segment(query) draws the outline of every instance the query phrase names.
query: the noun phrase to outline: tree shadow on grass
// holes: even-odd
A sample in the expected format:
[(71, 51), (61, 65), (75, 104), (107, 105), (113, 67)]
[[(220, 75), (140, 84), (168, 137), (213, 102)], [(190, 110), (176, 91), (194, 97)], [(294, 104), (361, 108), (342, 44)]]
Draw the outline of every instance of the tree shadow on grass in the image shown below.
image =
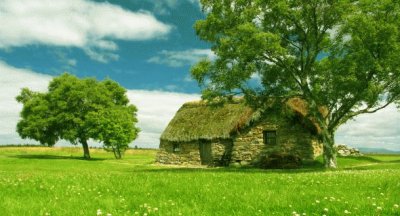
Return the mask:
[(137, 172), (161, 173), (165, 172), (171, 173), (233, 173), (266, 173), (264, 174), (271, 173), (299, 173), (322, 172), (326, 171), (322, 163), (315, 161), (314, 163), (310, 163), (304, 164), (301, 168), (293, 169), (276, 169), (272, 168), (268, 169), (263, 169), (255, 167), (248, 166), (242, 167), (205, 167), (207, 166), (201, 167), (186, 167), (172, 166), (156, 164), (154, 168), (145, 168), (134, 171)]
[(261, 173), (269, 174), (278, 173), (283, 173), (287, 174), (292, 173), (300, 173), (323, 172), (326, 170), (322, 169), (268, 169), (246, 168), (235, 168), (223, 167), (221, 168), (167, 168), (145, 169), (141, 169), (134, 172), (138, 172), (159, 173), (179, 173), (183, 174), (188, 173)]
[(360, 170), (370, 170), (383, 169), (380, 167), (376, 167), (372, 165), (388, 165), (396, 163), (400, 163), (400, 160), (387, 161), (383, 161), (373, 158), (366, 156), (362, 156), (358, 157), (349, 157), (349, 159), (353, 159), (361, 161), (373, 163), (374, 164), (361, 164), (351, 167), (341, 166), (340, 161), (339, 162), (339, 169), (326, 169), (322, 161), (311, 161), (303, 163), (302, 167), (297, 169), (264, 169), (253, 167), (186, 167), (172, 166), (156, 164), (154, 168), (145, 168), (134, 171), (136, 172), (163, 173), (183, 173), (181, 174), (190, 173), (253, 173), (276, 174), (307, 173), (313, 173), (334, 172), (338, 171), (351, 170), (355, 171)]
[(386, 162), (384, 161), (370, 157), (366, 156), (348, 156), (344, 157), (342, 156), (338, 156), (338, 158), (347, 159), (349, 159), (361, 161), (373, 162), (377, 163), (381, 163)]
[(46, 159), (53, 160), (61, 160), (59, 159), (68, 160), (74, 160), (93, 161), (103, 161), (107, 159), (96, 158), (86, 159), (82, 157), (74, 156), (67, 156), (49, 155), (35, 155), (27, 154), (25, 155), (17, 155), (9, 156), (9, 157), (21, 159), (43, 159), (48, 160)]
[[(183, 168), (177, 167), (159, 167), (150, 169), (146, 168), (135, 170), (133, 171), (136, 172), (161, 173), (178, 173), (182, 174), (195, 173), (236, 173), (241, 174), (246, 173), (275, 174), (289, 174), (312, 173), (338, 172), (345, 171), (356, 171), (369, 170), (384, 169), (380, 167), (373, 166), (381, 163), (377, 163), (373, 165), (362, 165), (354, 167), (345, 167), (341, 168), (339, 164), (339, 169), (327, 169), (323, 167), (308, 168), (292, 169), (271, 169), (249, 168), (233, 168), (229, 167), (207, 168), (193, 168), (181, 167)], [(382, 166), (386, 164), (388, 165), (393, 164), (393, 162), (382, 163)]]

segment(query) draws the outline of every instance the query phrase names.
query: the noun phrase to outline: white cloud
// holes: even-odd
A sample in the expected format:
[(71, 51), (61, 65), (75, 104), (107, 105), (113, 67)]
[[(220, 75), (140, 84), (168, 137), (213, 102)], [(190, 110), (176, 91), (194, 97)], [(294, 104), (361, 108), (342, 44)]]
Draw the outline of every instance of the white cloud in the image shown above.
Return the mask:
[(44, 91), (47, 89), (47, 85), (51, 78), (50, 76), (38, 74), (26, 69), (18, 69), (10, 66), (5, 63), (0, 61), (0, 123), (0, 141), (2, 144), (13, 143), (17, 142), (21, 144), (21, 140), (18, 137), (15, 131), (17, 122), (19, 118), (19, 112), (23, 107), (14, 99), (20, 92), (21, 88), (28, 87), (35, 91)]
[(128, 90), (128, 96), (130, 101), (138, 107), (138, 116), (139, 122), (138, 126), (142, 129), (138, 139), (134, 142), (142, 146), (157, 148), (159, 144), (159, 138), (162, 132), (173, 117), (182, 104), (186, 102), (200, 99), (200, 95), (187, 94), (167, 92), (156, 91)]
[[(184, 2), (186, 1), (179, 0), (155, 0), (157, 1), (151, 0), (147, 0), (153, 3), (154, 9), (153, 7), (153, 11), (157, 14), (162, 15), (168, 15), (171, 13), (170, 9), (176, 9), (179, 4)], [(201, 5), (199, 0), (185, 0), (188, 2), (197, 6), (201, 9)]]
[(390, 106), (382, 110), (372, 114), (366, 114), (358, 116), (355, 120), (351, 121), (339, 128), (337, 132), (336, 139), (336, 143), (341, 143), (348, 144), (354, 147), (382, 148), (386, 148), (392, 150), (400, 150), (400, 112), (395, 105), (390, 105)]
[(200, 59), (205, 58), (213, 59), (215, 58), (215, 54), (209, 49), (188, 49), (190, 50), (178, 51), (170, 51), (164, 50), (158, 53), (158, 55), (153, 57), (149, 59), (148, 60), (149, 63), (153, 63), (166, 65), (172, 67), (180, 67), (188, 65), (192, 65), (199, 61)]
[(119, 59), (119, 55), (116, 54), (112, 52), (108, 52), (105, 50), (98, 49), (91, 47), (87, 47), (89, 48), (84, 48), (85, 53), (93, 60), (103, 63), (107, 63), (110, 61), (114, 61)]
[[(131, 102), (138, 107), (138, 112), (139, 126), (142, 130), (137, 140), (132, 144), (142, 147), (150, 147), (154, 148), (158, 147), (161, 133), (172, 118), (181, 105), (185, 102), (200, 99), (199, 95), (184, 94), (159, 91), (128, 90), (128, 96)], [(33, 142), (20, 139), (15, 131), (15, 127), (18, 120), (20, 111), (22, 106), (15, 101), (15, 97), (19, 94), (21, 87), (28, 87), (36, 91), (45, 91), (49, 81), (53, 78), (46, 75), (42, 75), (26, 69), (20, 69), (10, 66), (5, 63), (0, 61), (0, 123), (0, 144), (8, 144), (31, 143)], [(385, 148), (393, 150), (400, 150), (400, 113), (394, 105), (373, 114), (368, 114), (360, 116), (354, 121), (348, 123), (339, 128), (336, 137), (337, 143), (342, 143), (357, 147), (362, 147)]]
[(67, 71), (71, 71), (70, 72), (77, 66), (78, 62), (76, 59), (68, 56), (68, 53), (64, 52), (63, 52), (60, 50), (56, 50), (55, 49), (54, 54), (57, 58), (57, 61), (62, 64), (62, 66), (63, 70)]
[[(95, 60), (104, 62), (112, 59), (116, 59), (116, 54), (111, 55), (109, 54), (117, 49), (117, 44), (112, 40), (144, 40), (160, 38), (168, 34), (172, 27), (157, 20), (153, 15), (148, 12), (142, 11), (134, 12), (126, 10), (119, 6), (108, 3), (100, 3), (87, 0), (61, 0), (57, 1), (51, 0), (0, 0), (0, 48), (5, 49), (34, 44), (69, 47), (74, 47), (83, 48), (86, 53)], [(106, 54), (101, 57), (94, 55), (93, 52), (105, 52)]]
[[(160, 91), (128, 90), (128, 96), (131, 102), (137, 106), (138, 110), (138, 117), (139, 121), (138, 125), (142, 130), (138, 139), (134, 141), (132, 145), (137, 145), (141, 147), (146, 147), (157, 148), (159, 144), (159, 138), (162, 132), (180, 107), (185, 102), (201, 99), (199, 95), (176, 93), (172, 93)], [(37, 143), (34, 141), (20, 139), (18, 135), (15, 131), (22, 105), (17, 103), (15, 98), (20, 92), (20, 88), (27, 87), (36, 91), (46, 91), (48, 83), (53, 77), (46, 75), (42, 75), (26, 69), (20, 69), (10, 66), (5, 63), (0, 61), (0, 123), (0, 144), (8, 144)], [(67, 142), (60, 142), (59, 144), (63, 145)], [(94, 146), (96, 142), (89, 142)]]

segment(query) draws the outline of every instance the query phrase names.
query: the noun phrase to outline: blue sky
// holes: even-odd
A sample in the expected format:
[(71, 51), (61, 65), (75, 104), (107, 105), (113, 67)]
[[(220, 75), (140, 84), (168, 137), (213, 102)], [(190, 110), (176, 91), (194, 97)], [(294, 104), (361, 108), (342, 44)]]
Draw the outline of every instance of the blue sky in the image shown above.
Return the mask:
[[(209, 45), (201, 41), (196, 37), (193, 27), (194, 22), (204, 16), (201, 12), (198, 1), (184, 0), (167, 0), (163, 1), (143, 0), (101, 1), (93, 2), (78, 0), (65, 5), (64, 9), (51, 5), (58, 4), (53, 1), (45, 5), (47, 1), (39, 0), (37, 4), (42, 3), (42, 8), (38, 10), (38, 6), (24, 6), (33, 11), (20, 14), (10, 6), (6, 10), (10, 11), (8, 18), (12, 20), (12, 16), (25, 16), (26, 20), (36, 16), (37, 21), (33, 21), (34, 25), (15, 33), (30, 33), (34, 37), (40, 37), (40, 33), (49, 35), (42, 38), (18, 38), (13, 35), (2, 37), (9, 41), (3, 42), (4, 49), (0, 50), (0, 59), (18, 68), (26, 68), (50, 75), (57, 75), (67, 71), (81, 77), (92, 76), (102, 79), (109, 77), (117, 81), (125, 87), (131, 89), (164, 90), (191, 93), (199, 92), (197, 85), (189, 79), (188, 72), (190, 65), (200, 58), (206, 56), (209, 52)], [(153, 23), (138, 28), (149, 28), (141, 34), (135, 36), (135, 29), (127, 29), (123, 23), (114, 22), (118, 19), (125, 19), (137, 14), (148, 15), (137, 22), (145, 22), (153, 18)], [(95, 10), (105, 13), (118, 13), (117, 9), (124, 11), (125, 15), (112, 14), (108, 15), (89, 13), (83, 10), (76, 12), (73, 4), (88, 8), (99, 7)], [(97, 16), (105, 16), (106, 23), (96, 23)], [(79, 22), (88, 22), (95, 27), (82, 27)], [(59, 31), (53, 38), (47, 31)], [(56, 38), (62, 34), (70, 39)], [(10, 5), (16, 5), (10, 1), (5, 1)], [(133, 26), (136, 18), (131, 17)], [(106, 32), (107, 28), (117, 29)], [(86, 19), (83, 15), (87, 15)]]
[[(27, 87), (44, 92), (50, 79), (66, 71), (81, 77), (94, 77), (101, 79), (108, 77), (115, 80), (128, 89), (128, 96), (139, 109), (138, 115), (142, 131), (134, 145), (157, 148), (160, 134), (183, 102), (200, 99), (198, 86), (190, 77), (189, 72), (190, 66), (200, 59), (206, 57), (214, 58), (210, 49), (210, 45), (198, 39), (193, 28), (195, 21), (204, 17), (198, 0), (114, 0), (104, 1), (82, 0), (0, 0), (0, 123), (0, 144), (19, 143), (29, 143), (33, 141), (21, 140), (15, 132), (15, 127), (21, 107), (14, 99), (22, 87)], [(358, 147), (382, 147), (400, 151), (400, 115), (393, 105), (386, 109), (373, 115), (362, 116), (340, 128), (336, 137), (338, 143), (344, 143)]]

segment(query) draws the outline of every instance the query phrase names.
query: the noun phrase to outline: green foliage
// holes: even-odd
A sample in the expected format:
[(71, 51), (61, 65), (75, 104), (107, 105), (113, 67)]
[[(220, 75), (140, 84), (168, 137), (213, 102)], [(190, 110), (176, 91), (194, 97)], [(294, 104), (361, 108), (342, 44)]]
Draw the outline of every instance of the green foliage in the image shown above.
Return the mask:
[(400, 215), (400, 209), (394, 205), (400, 205), (399, 186), (400, 166), (400, 156), (371, 156), (360, 158), (337, 158), (341, 168), (334, 171), (326, 171), (313, 167), (291, 170), (272, 170), (221, 168), (178, 168), (153, 165), (156, 150), (128, 150), (122, 160), (114, 160), (112, 156), (101, 149), (92, 149), (99, 160), (80, 160), (79, 148), (0, 148), (0, 214), (9, 216), (32, 215), (63, 215), (67, 216), (86, 215), (96, 215), (99, 208), (104, 216), (108, 213), (119, 216), (144, 215), (196, 215), (273, 215), (282, 216), (293, 215), (294, 211), (301, 215), (344, 215), (345, 209), (353, 215)]
[[(400, 45), (400, 2), (396, 0), (375, 1), (371, 0), (334, 0), (330, 1), (316, 0), (305, 1), (301, 0), (225, 0), (221, 1), (200, 0), (207, 15), (206, 19), (197, 21), (195, 25), (196, 31), (200, 38), (212, 44), (212, 49), (217, 55), (216, 60), (203, 60), (192, 68), (192, 75), (204, 89), (202, 97), (208, 100), (235, 95), (244, 95), (249, 102), (258, 106), (271, 97), (278, 97), (284, 100), (293, 97), (299, 97), (308, 103), (309, 116), (321, 129), (321, 138), (324, 142), (326, 158), (334, 163), (335, 153), (331, 150), (334, 143), (334, 134), (338, 127), (359, 114), (375, 112), (400, 99)], [(327, 109), (327, 115), (323, 115), (319, 110), (322, 106)]]
[(45, 94), (33, 92), (25, 88), (21, 90), (21, 94), (17, 97), (17, 101), (24, 104), (23, 110), (21, 112), (21, 119), (17, 125), (17, 131), (22, 138), (30, 138), (38, 141), (43, 144), (46, 144), (50, 146), (54, 145), (59, 139), (56, 133), (57, 127), (55, 124), (56, 119), (52, 117), (51, 110), (49, 110), (49, 103), (47, 99)]
[(88, 124), (89, 132), (94, 139), (103, 141), (105, 147), (112, 150), (116, 158), (119, 159), (122, 157), (122, 153), (128, 148), (129, 143), (133, 141), (137, 137), (139, 130), (135, 125), (136, 121), (137, 123), (136, 114), (137, 110), (135, 106), (132, 105), (128, 106), (119, 106), (108, 109), (103, 109), (96, 112), (92, 112), (87, 115)]
[(36, 140), (44, 145), (53, 146), (59, 139), (63, 139), (75, 144), (82, 143), (84, 150), (84, 157), (90, 158), (87, 142), (90, 138), (103, 142), (106, 147), (113, 147), (122, 151), (126, 148), (128, 144), (136, 138), (139, 131), (135, 124), (137, 123), (136, 114), (137, 110), (135, 106), (129, 105), (129, 101), (126, 95), (126, 90), (117, 83), (111, 80), (105, 80), (100, 82), (92, 78), (80, 79), (72, 75), (66, 73), (51, 80), (48, 88), (48, 92), (44, 93), (33, 92), (28, 89), (23, 89), (16, 100), (24, 105), (21, 114), (21, 119), (17, 125), (17, 131), (22, 138), (28, 138)]

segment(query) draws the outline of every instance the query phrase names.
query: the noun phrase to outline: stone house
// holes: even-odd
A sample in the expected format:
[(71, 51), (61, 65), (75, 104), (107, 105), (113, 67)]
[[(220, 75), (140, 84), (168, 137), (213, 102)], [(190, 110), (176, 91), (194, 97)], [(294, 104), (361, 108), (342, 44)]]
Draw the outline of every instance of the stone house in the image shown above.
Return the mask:
[(271, 108), (263, 112), (254, 110), (240, 101), (233, 102), (218, 106), (209, 105), (202, 102), (190, 102), (183, 105), (161, 135), (160, 142), (160, 147), (156, 157), (156, 161), (163, 164), (224, 166), (233, 164), (238, 165), (257, 165), (262, 161), (276, 154), (293, 156), (305, 160), (312, 160), (322, 152), (322, 146), (316, 136), (317, 130), (310, 121), (304, 120), (306, 104), (299, 99), (291, 99), (285, 105), (278, 109)]

